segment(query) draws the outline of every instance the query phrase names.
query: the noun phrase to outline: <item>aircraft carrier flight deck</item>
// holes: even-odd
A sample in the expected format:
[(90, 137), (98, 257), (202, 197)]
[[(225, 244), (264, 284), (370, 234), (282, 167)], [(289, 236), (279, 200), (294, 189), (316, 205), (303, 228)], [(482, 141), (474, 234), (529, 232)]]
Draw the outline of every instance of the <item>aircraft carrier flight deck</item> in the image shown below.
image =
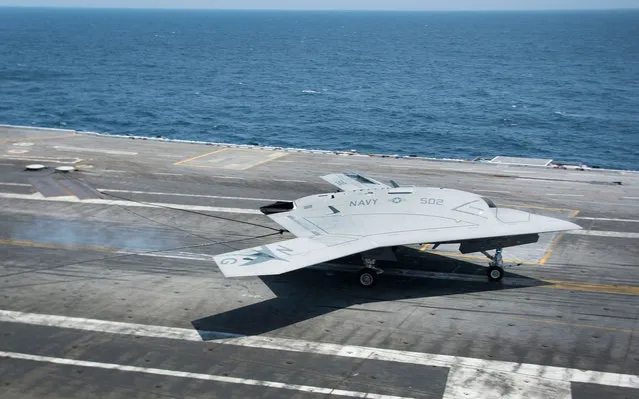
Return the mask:
[[(404, 398), (639, 398), (639, 173), (592, 169), (558, 168), (491, 162), (459, 162), (134, 139), (60, 130), (2, 126), (0, 136), (0, 398), (308, 398), (333, 397)], [(294, 237), (259, 226), (279, 227), (259, 211), (259, 206), (336, 190), (318, 176), (352, 170), (383, 182), (459, 189), (483, 195), (502, 207), (511, 207), (575, 222), (584, 229), (545, 235), (535, 244), (503, 249), (507, 274), (501, 282), (489, 282), (486, 273), (488, 261), (482, 254), (460, 254), (453, 245), (415, 245), (398, 248), (398, 263), (388, 263), (375, 288), (361, 288), (356, 280), (361, 260), (355, 256), (276, 276), (225, 279), (212, 257), (217, 254)]]

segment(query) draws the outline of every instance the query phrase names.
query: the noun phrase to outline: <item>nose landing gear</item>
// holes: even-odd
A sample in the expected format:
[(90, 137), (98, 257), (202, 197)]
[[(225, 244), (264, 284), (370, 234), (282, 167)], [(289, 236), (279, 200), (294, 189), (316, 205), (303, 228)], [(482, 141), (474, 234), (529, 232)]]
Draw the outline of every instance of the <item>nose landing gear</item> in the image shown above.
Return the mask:
[(365, 267), (359, 271), (359, 282), (362, 287), (368, 288), (373, 286), (376, 282), (376, 277), (384, 271), (380, 268), (375, 266), (376, 260), (372, 258), (368, 258), (364, 257), (362, 259)]
[(495, 255), (491, 255), (485, 251), (481, 252), (492, 261), (489, 263), (489, 267), (487, 272), (489, 280), (495, 282), (499, 281), (503, 278), (504, 274), (502, 254), (502, 250), (503, 249), (499, 248), (495, 250)]

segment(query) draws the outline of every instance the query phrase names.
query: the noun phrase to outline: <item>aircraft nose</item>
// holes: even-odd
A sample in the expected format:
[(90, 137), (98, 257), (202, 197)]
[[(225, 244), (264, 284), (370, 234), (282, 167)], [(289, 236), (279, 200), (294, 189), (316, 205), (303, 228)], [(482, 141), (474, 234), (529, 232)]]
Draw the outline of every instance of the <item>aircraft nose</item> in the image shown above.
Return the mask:
[(547, 231), (560, 231), (579, 230), (584, 229), (575, 223), (561, 219), (551, 217), (536, 215), (533, 219), (535, 221)]
[(563, 224), (564, 222), (565, 228), (562, 230), (580, 230), (584, 228), (579, 225), (568, 221), (562, 220)]
[(567, 231), (572, 230), (581, 230), (582, 227), (572, 222), (556, 218), (508, 208), (498, 208), (496, 215), (498, 220), (504, 223), (511, 223), (526, 222), (537, 228), (539, 232)]

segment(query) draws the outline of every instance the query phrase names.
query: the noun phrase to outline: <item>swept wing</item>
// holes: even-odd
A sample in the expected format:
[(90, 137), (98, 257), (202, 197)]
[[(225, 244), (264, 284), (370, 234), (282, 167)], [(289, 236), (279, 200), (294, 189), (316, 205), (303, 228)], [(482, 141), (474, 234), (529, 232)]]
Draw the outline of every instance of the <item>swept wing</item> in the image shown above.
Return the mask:
[(309, 266), (375, 248), (378, 244), (365, 238), (349, 236), (325, 235), (311, 238), (297, 238), (228, 253), (216, 256), (214, 260), (219, 266), (223, 274), (227, 277), (266, 275), (279, 274)]
[[(492, 202), (472, 193), (451, 189), (420, 187), (389, 187), (372, 179), (353, 173), (325, 175), (321, 177), (341, 188), (342, 192), (316, 195), (297, 199), (290, 207), (268, 216), (298, 238), (218, 255), (214, 259), (226, 276), (250, 276), (278, 274), (376, 248), (419, 243), (466, 243), (466, 250), (470, 251), (481, 247), (481, 240), (522, 236), (522, 243), (538, 233), (580, 229), (577, 225), (566, 221), (508, 208), (498, 208)], [(503, 242), (514, 242), (517, 246), (517, 239)]]

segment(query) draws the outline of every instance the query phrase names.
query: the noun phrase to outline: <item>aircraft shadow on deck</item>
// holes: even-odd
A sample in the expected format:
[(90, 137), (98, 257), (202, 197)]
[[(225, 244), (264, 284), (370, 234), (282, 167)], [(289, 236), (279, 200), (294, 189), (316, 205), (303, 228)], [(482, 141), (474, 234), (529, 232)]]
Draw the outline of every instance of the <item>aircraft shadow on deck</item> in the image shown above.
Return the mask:
[[(415, 277), (385, 274), (381, 275), (376, 286), (372, 288), (361, 288), (357, 281), (357, 273), (326, 269), (303, 269), (280, 275), (259, 277), (277, 297), (218, 314), (205, 317), (192, 321), (192, 325), (206, 341), (224, 337), (210, 332), (218, 332), (245, 335), (257, 335), (269, 332), (355, 305), (385, 301), (404, 300), (481, 292), (505, 290), (544, 285), (549, 283), (517, 274), (515, 268), (507, 269), (505, 279), (516, 278), (517, 284), (510, 282), (506, 284), (489, 282), (486, 276), (486, 267), (466, 261), (420, 251), (411, 248), (403, 247), (398, 257), (398, 262), (386, 263), (380, 261), (380, 266), (390, 271), (391, 267), (431, 272), (453, 272), (465, 275), (473, 275), (477, 281)], [(358, 256), (341, 259), (339, 263), (357, 265), (359, 261)], [(476, 278), (485, 276), (485, 280)]]

